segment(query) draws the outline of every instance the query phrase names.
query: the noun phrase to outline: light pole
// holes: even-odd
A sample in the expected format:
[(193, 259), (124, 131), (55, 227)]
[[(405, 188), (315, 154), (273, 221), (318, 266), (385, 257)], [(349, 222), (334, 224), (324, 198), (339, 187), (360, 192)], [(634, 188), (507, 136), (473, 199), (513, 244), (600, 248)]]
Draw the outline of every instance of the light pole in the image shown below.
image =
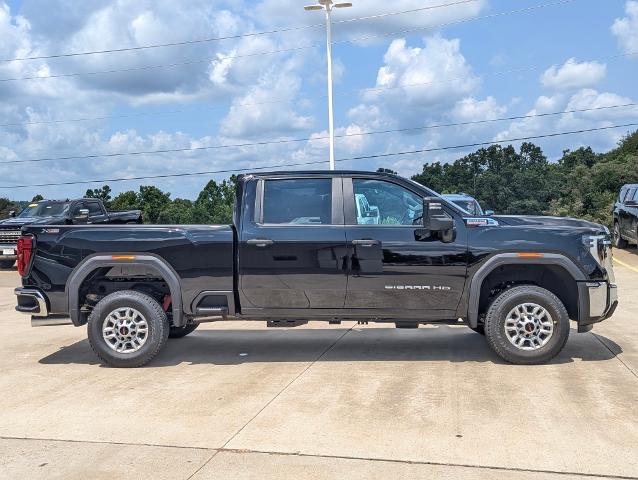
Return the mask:
[(304, 9), (308, 11), (315, 10), (325, 10), (326, 16), (327, 44), (327, 57), (328, 79), (328, 104), (329, 126), (329, 140), (330, 170), (335, 170), (334, 141), (333, 96), (332, 62), (331, 17), (332, 8), (343, 8), (352, 7), (352, 3), (335, 3), (331, 0), (318, 0), (318, 4), (305, 6)]

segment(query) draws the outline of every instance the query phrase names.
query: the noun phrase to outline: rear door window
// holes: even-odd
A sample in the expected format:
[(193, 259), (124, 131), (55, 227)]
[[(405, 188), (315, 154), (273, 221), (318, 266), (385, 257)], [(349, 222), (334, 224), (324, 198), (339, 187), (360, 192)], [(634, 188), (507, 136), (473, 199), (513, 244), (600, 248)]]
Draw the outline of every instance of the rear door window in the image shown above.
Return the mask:
[(89, 216), (93, 217), (96, 216), (102, 215), (103, 213), (101, 206), (98, 202), (89, 202), (88, 204)]
[(314, 225), (327, 225), (332, 223), (332, 180), (328, 178), (311, 179), (265, 180), (264, 184), (263, 205), (263, 224)]

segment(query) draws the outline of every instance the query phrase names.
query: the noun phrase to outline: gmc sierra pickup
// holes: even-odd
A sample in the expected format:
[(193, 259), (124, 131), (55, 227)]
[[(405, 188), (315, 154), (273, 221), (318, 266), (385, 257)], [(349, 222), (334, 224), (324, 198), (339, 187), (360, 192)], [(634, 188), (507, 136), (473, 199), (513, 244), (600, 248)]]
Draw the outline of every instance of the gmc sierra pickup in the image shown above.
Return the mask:
[(107, 211), (101, 200), (85, 198), (84, 199), (55, 201), (50, 199), (30, 204), (17, 215), (11, 211), (10, 218), (0, 221), (0, 268), (5, 269), (11, 268), (14, 264), (16, 259), (16, 244), (23, 226), (36, 224), (45, 225), (64, 224), (68, 225), (89, 224), (109, 224), (142, 223), (141, 210), (114, 212)]
[(296, 326), (311, 319), (328, 321), (357, 320), (394, 323), (397, 327), (412, 328), (429, 323), (465, 324), (485, 336), (490, 347), (504, 360), (522, 365), (546, 362), (564, 348), (572, 319), (580, 332), (590, 331), (592, 325), (611, 316), (618, 303), (612, 263), (611, 238), (607, 227), (580, 220), (548, 217), (473, 216), (418, 183), (388, 173), (299, 171), (242, 175), (238, 181), (233, 224), (220, 226), (54, 226), (32, 225), (24, 227), (18, 245), (18, 267), (23, 286), (16, 289), (18, 311), (31, 315), (33, 326), (59, 324), (87, 325), (89, 342), (100, 360), (113, 366), (134, 367), (147, 363), (161, 350), (168, 338), (184, 337), (202, 322), (237, 319), (266, 320), (269, 326)]

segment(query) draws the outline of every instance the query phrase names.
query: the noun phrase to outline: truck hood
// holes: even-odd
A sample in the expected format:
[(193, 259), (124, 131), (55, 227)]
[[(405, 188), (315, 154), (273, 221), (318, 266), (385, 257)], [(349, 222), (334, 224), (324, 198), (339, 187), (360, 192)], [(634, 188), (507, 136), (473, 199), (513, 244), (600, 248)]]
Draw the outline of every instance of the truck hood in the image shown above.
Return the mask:
[(0, 227), (11, 226), (19, 228), (25, 225), (46, 225), (59, 224), (64, 222), (64, 218), (59, 216), (48, 216), (44, 217), (35, 217), (15, 218), (11, 218), (0, 221)]
[(492, 217), (502, 224), (513, 226), (547, 226), (551, 227), (584, 228), (593, 229), (599, 231), (607, 231), (605, 226), (585, 220), (566, 217), (538, 216), (519, 216), (497, 215)]

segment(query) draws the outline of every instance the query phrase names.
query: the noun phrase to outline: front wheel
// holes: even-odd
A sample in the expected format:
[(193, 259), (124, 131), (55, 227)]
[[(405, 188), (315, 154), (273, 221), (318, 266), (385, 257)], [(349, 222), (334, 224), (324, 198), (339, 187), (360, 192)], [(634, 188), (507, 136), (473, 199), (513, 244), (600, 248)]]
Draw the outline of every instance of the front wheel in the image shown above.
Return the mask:
[(488, 343), (495, 353), (508, 362), (523, 365), (541, 364), (550, 360), (562, 350), (569, 336), (569, 317), (564, 305), (551, 291), (532, 285), (524, 285), (509, 289), (499, 295), (489, 307), (485, 320), (485, 332)]
[(614, 225), (614, 246), (617, 248), (625, 248), (629, 245), (628, 244), (627, 240), (623, 239), (620, 229), (619, 222), (615, 222)]
[(161, 306), (154, 298), (136, 291), (125, 290), (113, 293), (103, 298), (95, 307), (89, 317), (87, 326), (89, 342), (94, 352), (104, 363), (116, 367), (139, 367), (144, 365), (156, 356), (166, 343), (169, 332), (169, 322), (165, 313)]

